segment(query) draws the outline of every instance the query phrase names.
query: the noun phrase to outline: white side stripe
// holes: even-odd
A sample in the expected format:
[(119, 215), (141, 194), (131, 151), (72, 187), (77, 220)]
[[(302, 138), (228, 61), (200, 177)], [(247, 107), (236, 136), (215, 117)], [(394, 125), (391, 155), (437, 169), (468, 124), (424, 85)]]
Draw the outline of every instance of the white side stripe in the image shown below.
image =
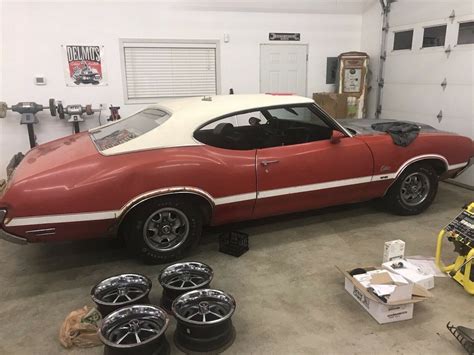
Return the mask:
[[(221, 197), (213, 199), (215, 205), (221, 205), (239, 202), (272, 197), (320, 190), (372, 182), (377, 181), (391, 180), (396, 178), (403, 167), (396, 173), (384, 174), (332, 181), (312, 184), (275, 189), (258, 192), (245, 193), (236, 195)], [(20, 217), (11, 219), (5, 226), (9, 227), (49, 224), (58, 223), (66, 223), (116, 219), (120, 214), (120, 210), (115, 211), (108, 211), (84, 213), (67, 214), (27, 217)], [(469, 162), (449, 165), (447, 170), (452, 170), (465, 167)]]
[(257, 196), (258, 199), (278, 196), (299, 193), (333, 188), (370, 182), (372, 178), (371, 176), (363, 177), (348, 179), (332, 181), (320, 183), (297, 186), (290, 187), (263, 191), (258, 193)]
[(247, 193), (236, 195), (227, 196), (214, 199), (215, 206), (216, 205), (220, 205), (238, 202), (250, 200), (254, 200), (258, 197), (256, 192), (251, 192), (253, 193)]
[(5, 223), (7, 227), (12, 227), (32, 225), (36, 225), (58, 223), (67, 223), (76, 222), (91, 221), (100, 220), (115, 219), (117, 215), (118, 211), (101, 211), (103, 212), (80, 213), (73, 214), (51, 215), (43, 216), (27, 217), (23, 217), (13, 218), (9, 223)]

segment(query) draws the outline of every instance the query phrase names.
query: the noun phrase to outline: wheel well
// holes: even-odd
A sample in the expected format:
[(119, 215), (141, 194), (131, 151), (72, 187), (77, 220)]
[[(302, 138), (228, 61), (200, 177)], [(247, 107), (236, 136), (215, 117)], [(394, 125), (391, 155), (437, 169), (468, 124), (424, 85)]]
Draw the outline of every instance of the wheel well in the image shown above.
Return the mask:
[(155, 200), (160, 199), (171, 196), (186, 200), (193, 204), (197, 205), (200, 210), (203, 217), (203, 225), (208, 225), (211, 221), (213, 210), (213, 205), (209, 200), (202, 196), (193, 193), (181, 192), (176, 193), (165, 194), (146, 199), (138, 202), (126, 211), (119, 222), (118, 229), (118, 236), (122, 237), (127, 225), (128, 219), (133, 213), (135, 209), (145, 203)]
[(447, 167), (445, 163), (442, 160), (438, 159), (425, 159), (414, 162), (406, 167), (405, 169), (409, 166), (413, 165), (414, 164), (426, 164), (431, 165), (438, 175), (439, 176), (440, 176), (447, 171)]

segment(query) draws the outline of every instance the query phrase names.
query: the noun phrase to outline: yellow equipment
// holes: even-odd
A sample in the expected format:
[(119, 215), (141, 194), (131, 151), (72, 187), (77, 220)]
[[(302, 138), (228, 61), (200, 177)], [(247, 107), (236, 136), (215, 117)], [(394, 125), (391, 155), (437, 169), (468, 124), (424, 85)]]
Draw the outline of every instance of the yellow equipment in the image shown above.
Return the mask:
[[(456, 281), (463, 286), (467, 293), (474, 295), (474, 210), (474, 201), (469, 205), (452, 221), (439, 233), (437, 242), (436, 255), (436, 263), (440, 270), (447, 273)], [(454, 244), (455, 250), (459, 255), (453, 264), (445, 266), (441, 260), (442, 244), (444, 236)]]

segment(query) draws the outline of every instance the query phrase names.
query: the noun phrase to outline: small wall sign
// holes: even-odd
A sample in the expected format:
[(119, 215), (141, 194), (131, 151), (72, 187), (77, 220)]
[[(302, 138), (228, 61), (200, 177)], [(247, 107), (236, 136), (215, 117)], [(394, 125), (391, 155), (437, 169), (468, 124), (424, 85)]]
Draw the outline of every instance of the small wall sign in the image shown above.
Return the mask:
[(300, 41), (300, 33), (275, 33), (271, 32), (273, 33), (269, 33), (269, 40), (272, 41)]

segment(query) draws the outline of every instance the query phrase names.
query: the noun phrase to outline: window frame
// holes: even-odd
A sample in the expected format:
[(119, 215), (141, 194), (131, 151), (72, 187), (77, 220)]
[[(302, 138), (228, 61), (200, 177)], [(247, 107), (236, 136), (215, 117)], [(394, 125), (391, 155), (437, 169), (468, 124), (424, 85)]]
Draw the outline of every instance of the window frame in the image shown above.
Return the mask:
[[(421, 38), (421, 49), (434, 48), (444, 48), (446, 45), (448, 33), (448, 24), (446, 23), (440, 23), (442, 24), (431, 25), (422, 27), (423, 30)], [(444, 39), (444, 43), (442, 45), (430, 46), (424, 46), (425, 32), (428, 29), (435, 28), (437, 27), (445, 27)]]
[[(287, 104), (268, 106), (259, 107), (231, 112), (211, 119), (200, 125), (193, 131), (193, 139), (203, 145), (215, 148), (234, 151), (238, 151), (240, 150), (216, 147), (200, 141), (195, 138), (195, 133), (210, 124), (220, 120), (235, 116), (259, 111), (265, 116), (261, 111), (276, 109), (283, 109), (287, 107), (306, 107), (320, 118), (328, 127), (343, 133), (347, 138), (352, 138), (354, 135), (350, 132), (338, 122), (329, 116), (314, 103), (295, 103), (293, 104)], [(315, 141), (311, 142), (308, 142), (291, 145), (292, 146), (318, 142), (321, 141)], [(275, 147), (269, 147), (267, 148), (255, 148), (251, 150), (254, 150), (270, 149)]]
[[(393, 52), (404, 51), (409, 51), (413, 50), (413, 44), (414, 40), (415, 30), (414, 28), (411, 28), (402, 30), (394, 31), (393, 32), (393, 39), (392, 50)], [(411, 42), (410, 48), (396, 49), (395, 48), (396, 35), (399, 33), (403, 33), (404, 32), (410, 32), (412, 33)]]
[(474, 41), (469, 43), (459, 43), (459, 36), (462, 23), (463, 24), (468, 23), (472, 23), (474, 26), (474, 19), (470, 19), (472, 20), (467, 20), (458, 22), (457, 27), (458, 28), (456, 42), (455, 46), (465, 46), (474, 45)]
[(176, 47), (180, 48), (179, 44), (184, 48), (194, 44), (201, 46), (206, 44), (215, 47), (215, 56), (216, 93), (217, 95), (221, 94), (221, 70), (220, 59), (221, 55), (220, 50), (220, 40), (172, 39), (152, 39), (130, 38), (119, 38), (119, 47), (121, 64), (122, 86), (124, 101), (125, 104), (144, 104), (155, 103), (159, 100), (166, 99), (173, 99), (180, 98), (180, 96), (172, 97), (163, 97), (136, 99), (131, 99), (128, 97), (126, 72), (125, 61), (125, 48), (127, 48), (127, 44), (134, 44), (130, 47), (136, 47), (137, 44), (143, 44), (149, 46), (155, 44), (159, 47), (164, 47), (167, 45), (179, 45)]

